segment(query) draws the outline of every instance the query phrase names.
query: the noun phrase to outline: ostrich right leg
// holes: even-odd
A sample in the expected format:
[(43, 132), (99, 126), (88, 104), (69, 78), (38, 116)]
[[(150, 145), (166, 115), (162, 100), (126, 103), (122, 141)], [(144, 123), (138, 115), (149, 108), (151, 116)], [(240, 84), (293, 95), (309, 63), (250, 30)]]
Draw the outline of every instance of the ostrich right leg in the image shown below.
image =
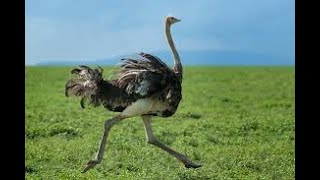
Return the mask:
[(184, 164), (186, 168), (197, 168), (202, 166), (200, 165), (198, 165), (192, 162), (184, 155), (172, 149), (165, 145), (161, 142), (154, 136), (151, 124), (151, 116), (149, 116), (143, 115), (145, 116), (141, 116), (143, 120), (146, 133), (146, 135), (148, 142), (149, 143), (158, 147), (162, 149), (170, 154), (174, 156)]

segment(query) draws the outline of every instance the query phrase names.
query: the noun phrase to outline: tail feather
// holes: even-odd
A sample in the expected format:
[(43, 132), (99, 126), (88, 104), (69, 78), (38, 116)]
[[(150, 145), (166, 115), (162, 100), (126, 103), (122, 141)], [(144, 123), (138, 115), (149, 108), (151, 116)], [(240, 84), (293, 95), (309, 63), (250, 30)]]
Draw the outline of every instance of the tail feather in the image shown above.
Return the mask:
[(80, 102), (81, 107), (84, 108), (85, 101), (88, 100), (89, 104), (93, 104), (94, 106), (98, 106), (100, 105), (100, 101), (97, 97), (100, 82), (103, 81), (102, 74), (103, 74), (103, 70), (102, 68), (98, 66), (98, 68), (92, 69), (88, 66), (80, 65), (72, 70), (71, 73), (77, 75), (76, 77), (68, 81), (67, 82), (65, 86), (65, 94), (67, 97), (72, 95), (82, 97), (81, 101)]

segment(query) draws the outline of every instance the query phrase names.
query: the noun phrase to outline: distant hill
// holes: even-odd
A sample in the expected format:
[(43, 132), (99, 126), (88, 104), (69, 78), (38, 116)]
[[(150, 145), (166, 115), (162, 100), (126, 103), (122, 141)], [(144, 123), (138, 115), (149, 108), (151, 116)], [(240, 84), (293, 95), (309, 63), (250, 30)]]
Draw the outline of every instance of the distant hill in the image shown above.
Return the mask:
[[(182, 61), (183, 65), (295, 65), (294, 58), (284, 58), (272, 56), (264, 54), (254, 53), (239, 52), (223, 51), (182, 51), (179, 53)], [(108, 65), (114, 65), (118, 63), (121, 58), (131, 55), (118, 56), (118, 57), (86, 61), (82, 60), (76, 61), (60, 60), (52, 61), (44, 61), (35, 65), (43, 66), (44, 65), (48, 66), (52, 65), (57, 66), (67, 66), (83, 64), (90, 65), (99, 65), (103, 66)], [(157, 52), (150, 53), (157, 56), (169, 65), (173, 65), (173, 62), (170, 51), (161, 51)]]

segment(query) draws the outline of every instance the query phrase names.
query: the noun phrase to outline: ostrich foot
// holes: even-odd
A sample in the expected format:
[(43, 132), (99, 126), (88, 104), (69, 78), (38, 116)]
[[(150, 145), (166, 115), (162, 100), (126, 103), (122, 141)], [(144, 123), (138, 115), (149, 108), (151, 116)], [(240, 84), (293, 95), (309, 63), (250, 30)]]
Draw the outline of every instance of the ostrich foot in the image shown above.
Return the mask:
[(189, 163), (185, 163), (185, 167), (188, 168), (198, 168), (203, 166), (195, 164), (191, 162)]
[(92, 160), (88, 161), (88, 162), (86, 166), (81, 172), (82, 173), (84, 173), (95, 166), (100, 163), (98, 160)]

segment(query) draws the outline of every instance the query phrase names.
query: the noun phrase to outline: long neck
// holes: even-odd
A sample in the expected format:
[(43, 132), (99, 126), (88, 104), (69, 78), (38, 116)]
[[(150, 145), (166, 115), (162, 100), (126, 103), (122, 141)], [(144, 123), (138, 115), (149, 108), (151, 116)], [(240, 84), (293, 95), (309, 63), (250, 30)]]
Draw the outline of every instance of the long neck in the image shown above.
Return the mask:
[(180, 80), (180, 83), (182, 80), (182, 74), (183, 72), (181, 63), (180, 58), (175, 47), (171, 34), (170, 27), (171, 26), (167, 23), (165, 23), (165, 33), (167, 40), (168, 43), (172, 52), (174, 59), (174, 71), (178, 76)]

